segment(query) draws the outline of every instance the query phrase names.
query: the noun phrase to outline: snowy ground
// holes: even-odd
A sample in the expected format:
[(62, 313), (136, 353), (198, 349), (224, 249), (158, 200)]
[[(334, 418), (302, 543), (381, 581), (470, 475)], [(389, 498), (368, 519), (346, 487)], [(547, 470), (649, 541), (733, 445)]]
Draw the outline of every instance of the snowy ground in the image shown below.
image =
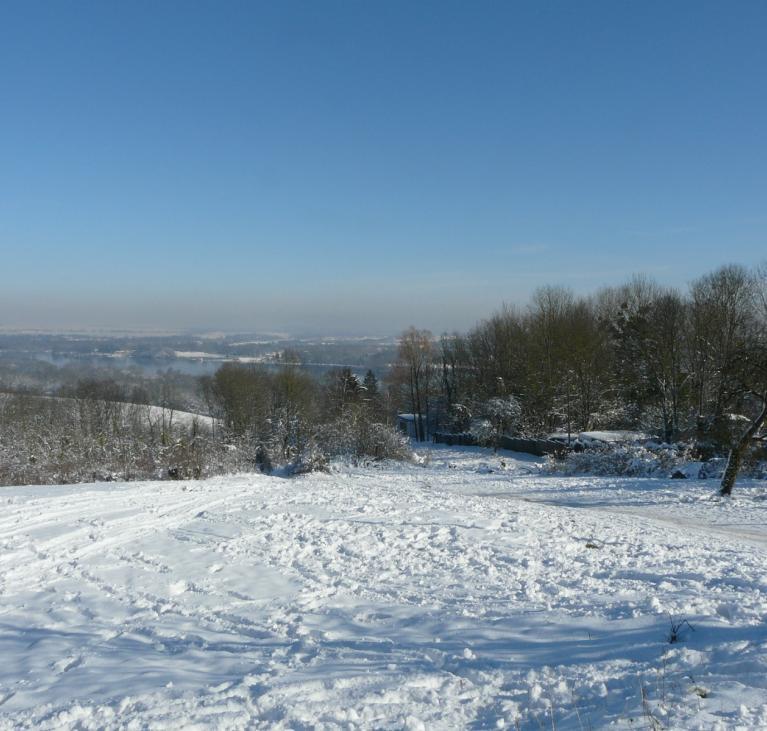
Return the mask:
[[(495, 457), (476, 449), (434, 449), (427, 465), (344, 468), (333, 474), (287, 479), (251, 475), (192, 482), (0, 488), (0, 728), (460, 728), (589, 729), (604, 728), (754, 729), (767, 727), (767, 483), (738, 486), (733, 501), (719, 501), (712, 481), (541, 477), (534, 462), (518, 456)], [(679, 643), (669, 643), (670, 621), (681, 623)]]
[[(93, 403), (110, 404), (116, 405), (128, 409), (135, 409), (149, 420), (156, 422), (163, 419), (172, 425), (180, 425), (190, 429), (196, 423), (198, 427), (210, 429), (214, 426), (214, 420), (211, 416), (197, 413), (165, 408), (155, 405), (133, 404), (121, 402), (107, 402), (98, 400)], [(35, 395), (34, 399), (42, 399), (51, 400), (61, 403), (70, 403), (74, 406), (75, 402), (73, 398), (45, 395)], [(6, 393), (0, 393), (0, 405), (4, 402), (18, 395), (7, 391)]]

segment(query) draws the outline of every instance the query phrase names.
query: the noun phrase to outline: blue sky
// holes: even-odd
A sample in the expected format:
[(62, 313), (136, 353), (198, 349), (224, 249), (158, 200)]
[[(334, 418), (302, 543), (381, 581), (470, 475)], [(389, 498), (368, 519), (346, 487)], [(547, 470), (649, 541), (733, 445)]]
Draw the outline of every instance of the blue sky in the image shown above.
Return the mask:
[(642, 271), (678, 286), (725, 262), (757, 263), (767, 257), (767, 10), (765, 2), (385, 2), (6, 2), (0, 8), (0, 326), (209, 328), (393, 332), (412, 323), (436, 329), (463, 329), (505, 302), (523, 302), (540, 284), (562, 284), (586, 292)]

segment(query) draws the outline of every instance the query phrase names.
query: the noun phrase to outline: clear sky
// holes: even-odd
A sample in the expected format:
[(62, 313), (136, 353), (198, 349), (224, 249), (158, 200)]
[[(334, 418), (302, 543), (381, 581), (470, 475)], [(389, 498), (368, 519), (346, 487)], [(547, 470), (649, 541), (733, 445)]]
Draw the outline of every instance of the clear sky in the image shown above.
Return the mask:
[(0, 5), (0, 326), (205, 328), (393, 332), (412, 323), (434, 329), (464, 329), (505, 302), (522, 302), (538, 284), (563, 284), (581, 292), (620, 282), (636, 271), (680, 287), (707, 270), (732, 260), (750, 265), (767, 258), (767, 2), (417, 2), (194, 2), (51, 2), (4, 0)]

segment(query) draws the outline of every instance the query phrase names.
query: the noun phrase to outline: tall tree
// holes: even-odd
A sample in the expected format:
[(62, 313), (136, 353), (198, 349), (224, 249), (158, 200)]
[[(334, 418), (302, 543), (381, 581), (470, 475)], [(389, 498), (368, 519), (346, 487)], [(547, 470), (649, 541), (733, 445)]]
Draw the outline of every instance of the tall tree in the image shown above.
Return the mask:
[(404, 386), (414, 422), (417, 441), (425, 441), (429, 435), (430, 402), (433, 374), (433, 338), (431, 332), (411, 327), (401, 335), (395, 369), (398, 374), (400, 383)]
[(615, 355), (616, 379), (623, 391), (623, 399), (636, 405), (636, 419), (661, 431), (666, 442), (672, 441), (679, 432), (682, 397), (688, 378), (685, 366), (685, 334), (688, 323), (688, 306), (676, 291), (663, 289), (645, 279), (641, 287), (631, 287), (624, 290), (620, 306), (613, 311), (610, 321), (611, 344)]
[(342, 367), (328, 372), (325, 377), (326, 385), (325, 391), (327, 400), (328, 410), (333, 417), (341, 416), (349, 406), (359, 404), (364, 392), (359, 380), (349, 367)]
[(756, 270), (751, 282), (751, 311), (753, 316), (746, 341), (735, 360), (734, 367), (737, 371), (737, 380), (741, 386), (746, 407), (750, 412), (751, 422), (732, 444), (723, 476), (720, 491), (722, 495), (727, 496), (731, 494), (743, 460), (755, 442), (767, 440), (767, 434), (759, 434), (767, 421), (767, 265), (763, 265)]
[(363, 380), (361, 398), (364, 405), (373, 420), (378, 421), (383, 418), (383, 402), (378, 379), (372, 370), (369, 368)]
[(754, 307), (754, 279), (746, 269), (737, 265), (728, 265), (698, 279), (691, 287), (692, 349), (693, 376), (696, 388), (699, 431), (710, 436), (718, 443), (728, 441), (730, 426), (726, 411), (743, 391), (740, 376), (740, 358), (753, 327)]

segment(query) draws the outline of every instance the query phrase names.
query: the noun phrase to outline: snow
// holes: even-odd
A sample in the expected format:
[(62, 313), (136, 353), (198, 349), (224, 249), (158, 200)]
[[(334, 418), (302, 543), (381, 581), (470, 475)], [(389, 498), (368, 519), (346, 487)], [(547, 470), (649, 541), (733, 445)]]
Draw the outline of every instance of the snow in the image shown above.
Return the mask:
[[(127, 409), (138, 409), (152, 420), (172, 420), (173, 424), (191, 427), (196, 423), (198, 427), (212, 428), (215, 422), (214, 418), (208, 415), (168, 408), (156, 405), (134, 404), (123, 402), (96, 401), (92, 403), (103, 403), (115, 405)], [(75, 398), (46, 395), (33, 395), (32, 398), (51, 400), (61, 403), (75, 403)], [(0, 392), (0, 402), (14, 398), (17, 394), (10, 392)]]
[(181, 359), (192, 359), (201, 360), (210, 359), (219, 360), (223, 359), (223, 356), (219, 354), (202, 351), (180, 351), (176, 350), (174, 353), (175, 357)]
[[(421, 455), (420, 465), (339, 466), (335, 472), (288, 479), (248, 474), (204, 481), (0, 488), (0, 729), (205, 728), (515, 728), (604, 728), (756, 729), (767, 727), (767, 484), (739, 484), (733, 500), (716, 498), (712, 481), (545, 476), (535, 458), (474, 448), (435, 448)], [(668, 642), (675, 622), (680, 641)]]
[(165, 408), (155, 405), (143, 406), (151, 420), (155, 420), (164, 418), (168, 420), (172, 418), (172, 423), (182, 425), (188, 428), (196, 423), (199, 427), (212, 428), (214, 423), (213, 417), (206, 415), (197, 413)]
[(615, 430), (611, 431), (594, 431), (580, 432), (577, 437), (583, 442), (593, 441), (613, 444), (618, 443), (635, 442), (647, 440), (649, 436), (641, 432), (630, 431), (626, 430)]
[[(274, 351), (255, 356), (236, 356), (232, 357), (218, 353), (213, 353), (202, 351), (174, 351), (175, 357), (179, 359), (190, 359), (204, 361), (217, 361), (229, 363), (250, 364), (259, 364), (272, 362), (282, 351)], [(233, 343), (233, 345), (240, 345), (259, 344), (254, 341), (250, 343)]]

